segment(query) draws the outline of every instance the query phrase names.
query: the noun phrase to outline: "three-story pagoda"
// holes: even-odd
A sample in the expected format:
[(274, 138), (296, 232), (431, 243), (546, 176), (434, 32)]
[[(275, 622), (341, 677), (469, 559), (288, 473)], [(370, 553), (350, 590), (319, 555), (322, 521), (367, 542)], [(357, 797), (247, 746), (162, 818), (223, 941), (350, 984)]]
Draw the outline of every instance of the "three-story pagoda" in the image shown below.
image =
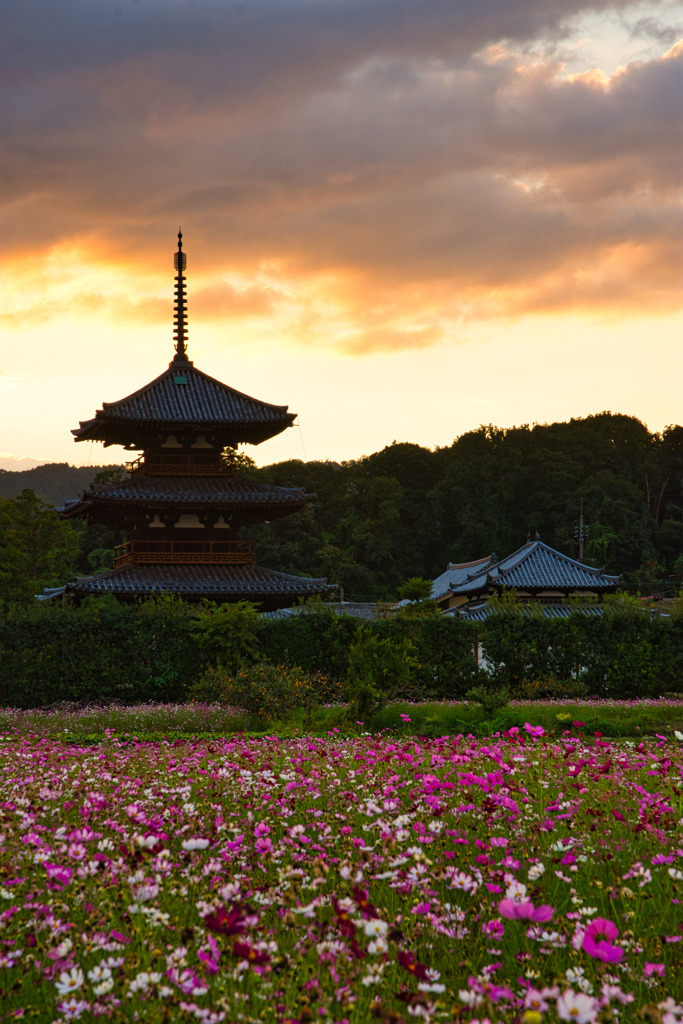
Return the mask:
[(135, 599), (165, 592), (195, 600), (204, 598), (220, 602), (250, 600), (265, 610), (288, 606), (300, 598), (323, 594), (332, 590), (325, 580), (303, 578), (254, 565), (250, 542), (238, 536), (241, 527), (281, 517), (310, 506), (311, 497), (301, 488), (281, 488), (241, 476), (234, 454), (238, 444), (260, 444), (291, 426), (296, 416), (285, 406), (271, 405), (241, 393), (198, 370), (187, 356), (187, 305), (185, 283), (186, 260), (180, 231), (175, 259), (175, 354), (167, 370), (142, 388), (117, 402), (107, 403), (73, 432), (76, 441), (97, 441), (143, 454), (127, 466), (129, 478), (117, 483), (93, 485), (78, 499), (59, 510), (63, 518), (80, 517), (124, 531), (126, 542), (117, 551), (113, 569), (97, 576), (79, 578), (65, 590), (76, 597), (108, 593), (122, 599)]

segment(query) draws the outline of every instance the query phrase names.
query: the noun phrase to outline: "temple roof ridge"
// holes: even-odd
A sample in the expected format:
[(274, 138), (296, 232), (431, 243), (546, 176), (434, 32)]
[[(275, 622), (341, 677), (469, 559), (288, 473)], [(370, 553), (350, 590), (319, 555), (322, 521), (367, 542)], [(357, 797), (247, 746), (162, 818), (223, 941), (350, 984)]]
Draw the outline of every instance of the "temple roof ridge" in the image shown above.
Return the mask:
[(538, 540), (529, 542), (494, 564), (486, 563), (479, 572), (468, 574), (459, 580), (453, 580), (447, 591), (451, 593), (474, 593), (491, 585), (520, 588), (597, 589), (615, 588), (620, 582), (622, 577), (608, 575), (600, 568), (584, 564)]

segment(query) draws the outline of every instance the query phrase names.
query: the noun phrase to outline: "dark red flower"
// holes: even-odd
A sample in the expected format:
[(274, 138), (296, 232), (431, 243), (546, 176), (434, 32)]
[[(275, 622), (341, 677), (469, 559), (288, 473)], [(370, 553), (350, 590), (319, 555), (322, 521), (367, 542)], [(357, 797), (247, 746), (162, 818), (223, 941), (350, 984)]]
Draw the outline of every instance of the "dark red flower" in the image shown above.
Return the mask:
[(352, 891), (352, 896), (358, 908), (365, 919), (378, 919), (379, 915), (376, 909), (369, 900), (369, 894), (367, 889), (362, 889), (356, 886)]
[(267, 952), (259, 950), (245, 942), (241, 942), (236, 940), (233, 944), (233, 953), (242, 960), (246, 960), (253, 964), (258, 965), (266, 964), (270, 961), (270, 957)]
[(416, 961), (415, 956), (412, 952), (408, 952), (398, 951), (398, 961), (400, 966), (417, 978), (418, 980), (423, 981), (427, 980), (427, 966)]
[(204, 916), (202, 920), (209, 931), (227, 936), (241, 934), (257, 922), (257, 915), (248, 907), (237, 904), (228, 907), (224, 906), (220, 907), (215, 911)]

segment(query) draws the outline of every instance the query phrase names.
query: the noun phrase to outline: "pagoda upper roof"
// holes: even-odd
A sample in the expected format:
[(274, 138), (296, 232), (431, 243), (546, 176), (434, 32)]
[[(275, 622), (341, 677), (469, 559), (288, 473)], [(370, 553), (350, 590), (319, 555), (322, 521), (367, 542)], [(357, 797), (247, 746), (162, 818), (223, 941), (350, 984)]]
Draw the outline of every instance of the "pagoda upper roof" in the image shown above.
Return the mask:
[(143, 387), (119, 401), (107, 403), (91, 419), (80, 422), (80, 427), (72, 431), (77, 441), (102, 441), (105, 445), (131, 443), (140, 448), (138, 441), (151, 431), (173, 433), (190, 429), (218, 433), (225, 443), (242, 441), (257, 444), (278, 434), (293, 423), (296, 414), (288, 412), (288, 407), (269, 404), (244, 394), (200, 371), (186, 358), (180, 359), (176, 356), (165, 372)]
[(550, 547), (539, 540), (527, 543), (505, 558), (498, 561), (487, 559), (483, 566), (475, 567), (462, 579), (451, 584), (448, 591), (453, 594), (471, 595), (490, 589), (511, 588), (530, 591), (549, 590), (571, 591), (575, 590), (602, 591), (616, 588), (622, 580), (620, 576), (607, 575), (599, 568), (588, 566)]
[(240, 507), (287, 506), (288, 511), (294, 511), (305, 506), (312, 499), (301, 487), (287, 488), (229, 475), (221, 476), (158, 476), (140, 473), (127, 480), (91, 486), (80, 499), (67, 503), (59, 510), (64, 517), (80, 516), (89, 508), (98, 503), (130, 504), (151, 506), (169, 504), (176, 506), (200, 505), (204, 507)]

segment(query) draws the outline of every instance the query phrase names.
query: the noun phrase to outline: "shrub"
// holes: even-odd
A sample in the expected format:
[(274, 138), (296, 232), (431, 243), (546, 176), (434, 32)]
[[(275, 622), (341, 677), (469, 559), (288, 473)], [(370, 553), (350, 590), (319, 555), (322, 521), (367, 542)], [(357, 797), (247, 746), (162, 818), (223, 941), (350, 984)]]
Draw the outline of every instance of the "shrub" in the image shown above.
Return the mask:
[(352, 721), (363, 720), (381, 710), (389, 699), (401, 697), (414, 683), (414, 677), (418, 664), (415, 645), (408, 637), (393, 641), (389, 638), (380, 639), (374, 632), (367, 628), (363, 628), (349, 650), (349, 665), (346, 683), (346, 695), (349, 701), (349, 716)]
[(288, 720), (296, 709), (304, 708), (304, 722), (308, 724), (314, 707), (340, 699), (340, 688), (320, 672), (308, 672), (300, 668), (273, 664), (269, 662), (259, 662), (231, 674), (221, 667), (210, 667), (190, 690), (190, 695), (194, 700), (215, 701), (240, 709), (263, 722), (270, 719)]
[(564, 699), (576, 699), (588, 696), (589, 688), (585, 683), (578, 679), (570, 679), (560, 680), (551, 675), (542, 678), (524, 679), (514, 691), (513, 695), (515, 699), (530, 700), (535, 700), (551, 698)]
[(218, 606), (212, 603), (207, 603), (201, 606), (195, 615), (192, 630), (198, 644), (202, 661), (206, 664), (219, 665), (230, 671), (235, 671), (258, 660), (259, 654), (257, 639), (257, 630), (259, 618), (255, 605), (247, 601), (240, 601), (233, 604), (225, 604)]

